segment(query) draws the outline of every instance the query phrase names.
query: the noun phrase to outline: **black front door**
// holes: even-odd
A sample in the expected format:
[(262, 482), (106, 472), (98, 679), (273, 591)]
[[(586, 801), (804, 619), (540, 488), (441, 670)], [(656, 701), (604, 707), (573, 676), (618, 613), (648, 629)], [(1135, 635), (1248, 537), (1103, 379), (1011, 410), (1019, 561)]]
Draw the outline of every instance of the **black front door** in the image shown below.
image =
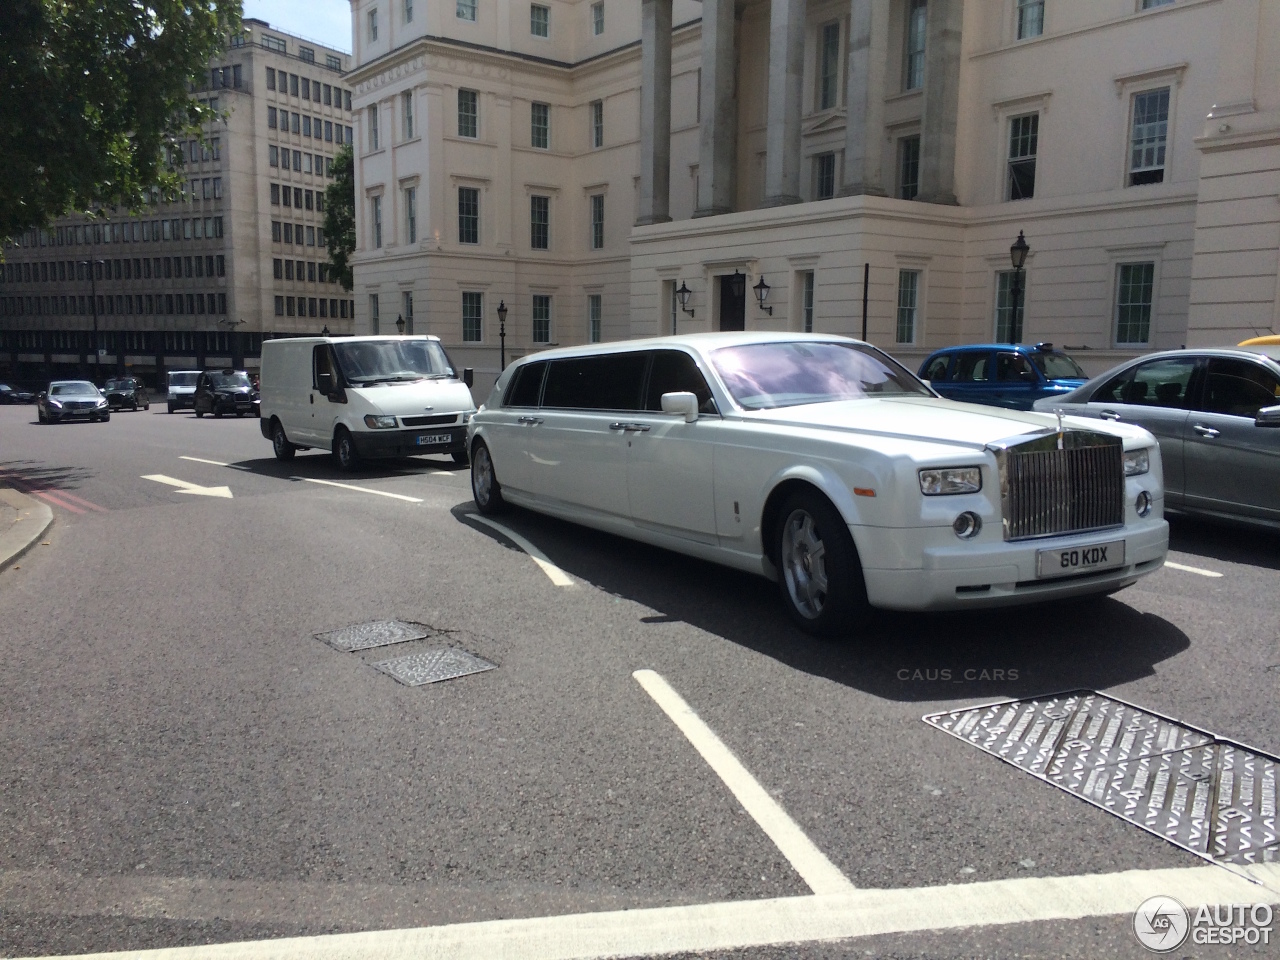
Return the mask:
[(725, 275), (720, 277), (720, 296), (719, 327), (720, 331), (745, 331), (745, 300), (746, 294), (744, 281), (741, 294), (735, 295), (733, 288), (733, 275)]

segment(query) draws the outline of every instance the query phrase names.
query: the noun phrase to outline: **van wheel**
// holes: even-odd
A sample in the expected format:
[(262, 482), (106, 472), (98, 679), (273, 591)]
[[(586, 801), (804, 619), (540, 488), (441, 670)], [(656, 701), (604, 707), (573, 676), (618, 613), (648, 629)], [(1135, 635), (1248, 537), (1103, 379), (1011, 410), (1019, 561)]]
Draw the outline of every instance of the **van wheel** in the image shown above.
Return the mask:
[(473, 447), (471, 457), (471, 481), (474, 500), (479, 511), (486, 516), (504, 512), (506, 505), (494, 469), (490, 453), (483, 440), (477, 440)]
[(859, 557), (846, 522), (830, 501), (815, 490), (800, 490), (788, 497), (780, 512), (780, 521), (775, 532), (775, 546), (779, 572), (779, 585), (784, 603), (793, 621), (805, 631), (818, 636), (832, 636), (852, 632), (857, 626), (857, 618), (865, 616), (869, 609)]
[(198, 418), (203, 418), (204, 414), (203, 412), (197, 409), (193, 412), (195, 412), (195, 416)]
[(347, 473), (357, 470), (360, 465), (360, 456), (353, 438), (348, 430), (344, 427), (339, 427), (335, 435), (332, 450), (333, 455), (340, 469)]
[(273, 451), (277, 459), (284, 461), (293, 460), (297, 447), (288, 441), (281, 424), (277, 421), (274, 425), (272, 432)]
[(175, 411), (175, 408), (174, 404), (170, 403), (167, 405), (168, 413), (172, 415)]

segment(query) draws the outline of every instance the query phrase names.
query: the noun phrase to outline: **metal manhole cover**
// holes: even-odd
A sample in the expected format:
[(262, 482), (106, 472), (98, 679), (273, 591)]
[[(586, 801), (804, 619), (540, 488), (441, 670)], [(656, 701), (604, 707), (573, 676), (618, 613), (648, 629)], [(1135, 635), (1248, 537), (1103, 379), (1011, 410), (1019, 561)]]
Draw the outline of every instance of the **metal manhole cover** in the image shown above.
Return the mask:
[(431, 630), (421, 625), (394, 620), (363, 623), (316, 635), (316, 638), (343, 652), (352, 652), (404, 642), (423, 639), (434, 635)]
[(1237, 865), (1280, 861), (1280, 839), (1276, 811), (1280, 759), (1092, 691), (1077, 691), (1045, 698), (1003, 702), (927, 715), (922, 720), (1023, 770), (1208, 860)]
[(496, 665), (457, 648), (446, 647), (372, 664), (375, 668), (405, 685), (416, 686), (447, 680), (495, 669)]

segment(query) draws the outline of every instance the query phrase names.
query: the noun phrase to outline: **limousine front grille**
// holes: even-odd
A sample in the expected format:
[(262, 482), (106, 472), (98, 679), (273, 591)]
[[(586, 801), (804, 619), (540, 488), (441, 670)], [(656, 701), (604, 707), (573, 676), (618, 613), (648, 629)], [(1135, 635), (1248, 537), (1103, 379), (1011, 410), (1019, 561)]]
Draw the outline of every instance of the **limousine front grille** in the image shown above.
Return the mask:
[(1117, 437), (1085, 431), (1070, 431), (1039, 436), (997, 447), (996, 452), (1000, 472), (1005, 540), (1019, 540), (1096, 530), (1123, 525), (1125, 512), (1125, 488), (1122, 441)]
[(451, 424), (456, 422), (458, 418), (457, 414), (450, 414), (448, 415), (418, 416), (402, 417), (402, 424), (406, 427), (417, 427), (433, 425)]

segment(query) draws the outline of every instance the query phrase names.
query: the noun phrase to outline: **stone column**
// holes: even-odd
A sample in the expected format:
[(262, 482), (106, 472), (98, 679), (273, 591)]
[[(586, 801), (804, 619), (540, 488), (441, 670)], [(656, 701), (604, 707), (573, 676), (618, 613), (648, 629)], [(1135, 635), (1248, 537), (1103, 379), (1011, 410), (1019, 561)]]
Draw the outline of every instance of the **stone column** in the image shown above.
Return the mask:
[(801, 129), (804, 39), (806, 0), (771, 0), (767, 116), (765, 188), (764, 207), (770, 207), (800, 202)]
[(669, 221), (670, 170), (672, 11), (672, 0), (642, 0), (642, 48), (640, 205), (636, 226)]
[(963, 0), (929, 0), (926, 34), (926, 58), (921, 147), (919, 200), (956, 205), (955, 182), (956, 127), (957, 121), (963, 9)]
[(889, 0), (851, 0), (849, 50), (847, 82), (847, 124), (842, 196), (865, 194), (884, 195), (886, 191), (882, 160), (882, 140), (884, 129), (884, 106), (888, 43)]
[(734, 208), (734, 180), (736, 157), (736, 21), (733, 0), (703, 0), (701, 89), (700, 94), (700, 155), (698, 196), (694, 217), (706, 217), (732, 212)]

